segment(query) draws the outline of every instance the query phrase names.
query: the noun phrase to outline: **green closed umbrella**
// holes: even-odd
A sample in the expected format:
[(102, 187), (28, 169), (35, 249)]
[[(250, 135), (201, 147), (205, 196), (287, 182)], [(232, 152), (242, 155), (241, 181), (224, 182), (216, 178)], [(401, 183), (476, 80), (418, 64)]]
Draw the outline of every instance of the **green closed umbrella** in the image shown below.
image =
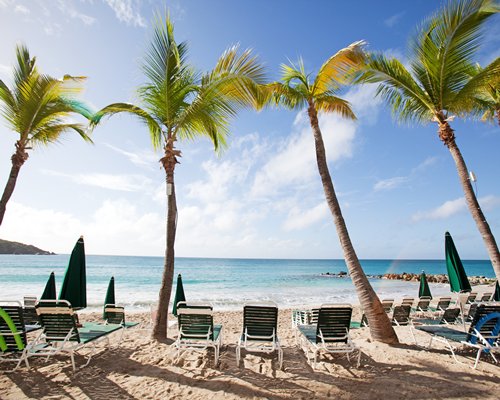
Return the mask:
[(424, 271), (423, 270), (420, 279), (419, 294), (419, 298), (426, 297), (432, 299), (432, 297), (429, 286), (427, 281), (426, 276)]
[(176, 289), (173, 306), (172, 313), (175, 316), (177, 316), (177, 303), (182, 301), (186, 301), (185, 295), (182, 282), (181, 274), (178, 274)]
[(500, 286), (498, 280), (497, 281), (495, 287), (495, 291), (492, 299), (494, 300), (492, 301), (500, 301)]
[(40, 299), (43, 300), (56, 300), (57, 298), (56, 291), (55, 276), (54, 272), (52, 272), (49, 277), (42, 295), (41, 295)]
[(81, 309), (87, 307), (86, 286), (86, 268), (84, 244), (83, 236), (81, 236), (76, 243), (72, 252), (63, 282), (59, 296), (59, 300), (66, 300), (71, 304), (74, 309)]
[(450, 233), (446, 231), (445, 238), (445, 250), (446, 264), (450, 283), (451, 291), (460, 293), (461, 292), (471, 292), (471, 287), (459, 256)]
[(112, 304), (115, 305), (115, 286), (114, 277), (111, 277), (110, 282), (109, 282), (104, 303), (104, 306), (108, 304)]

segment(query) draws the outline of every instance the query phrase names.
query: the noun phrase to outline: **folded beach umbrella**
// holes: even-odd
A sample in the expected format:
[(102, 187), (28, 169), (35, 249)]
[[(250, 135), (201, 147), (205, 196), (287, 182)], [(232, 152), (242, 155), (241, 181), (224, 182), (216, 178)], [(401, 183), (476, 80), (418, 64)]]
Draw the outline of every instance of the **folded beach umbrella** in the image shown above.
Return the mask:
[(108, 305), (106, 304), (111, 304), (115, 305), (116, 304), (115, 299), (115, 286), (114, 277), (111, 277), (110, 282), (109, 282), (104, 303), (104, 306)]
[(471, 287), (459, 256), (450, 233), (446, 231), (445, 238), (445, 251), (446, 263), (451, 290), (453, 292), (471, 292)]
[(173, 304), (172, 314), (177, 317), (177, 303), (181, 301), (186, 301), (185, 295), (182, 282), (181, 274), (178, 274), (176, 289), (176, 291)]
[(65, 275), (59, 296), (59, 300), (66, 300), (71, 304), (74, 309), (81, 309), (87, 307), (86, 286), (86, 268), (84, 244), (83, 235), (78, 240), (73, 249)]
[(40, 300), (56, 300), (57, 298), (56, 292), (55, 275), (52, 271), (47, 282), (44, 290), (42, 296), (41, 294)]
[(426, 297), (430, 297), (428, 298), (432, 299), (432, 297), (429, 286), (426, 277), (424, 270), (422, 273), (420, 276), (419, 296), (419, 298)]
[(493, 301), (500, 301), (500, 286), (498, 280), (497, 281), (495, 287), (495, 291), (492, 298)]

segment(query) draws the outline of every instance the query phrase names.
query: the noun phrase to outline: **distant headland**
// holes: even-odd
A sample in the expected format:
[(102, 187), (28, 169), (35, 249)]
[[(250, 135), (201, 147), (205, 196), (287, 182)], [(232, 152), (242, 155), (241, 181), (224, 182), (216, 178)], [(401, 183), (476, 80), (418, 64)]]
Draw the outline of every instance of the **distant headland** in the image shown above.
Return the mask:
[(32, 245), (27, 245), (22, 243), (4, 240), (0, 239), (0, 254), (6, 254), (29, 255), (54, 255), (55, 253), (48, 251), (43, 250), (36, 247)]

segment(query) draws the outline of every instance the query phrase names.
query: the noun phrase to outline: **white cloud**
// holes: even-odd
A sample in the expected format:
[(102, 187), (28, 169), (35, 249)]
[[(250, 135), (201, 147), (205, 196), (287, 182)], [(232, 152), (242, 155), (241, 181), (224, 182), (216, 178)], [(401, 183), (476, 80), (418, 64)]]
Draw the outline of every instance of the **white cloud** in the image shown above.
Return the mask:
[[(310, 184), (311, 177), (318, 175), (316, 160), (314, 140), (310, 125), (309, 119), (306, 112), (302, 111), (297, 114), (293, 125), (291, 134), (283, 142), (273, 146), (273, 153), (269, 155), (269, 159), (257, 173), (252, 188), (252, 195), (258, 197), (267, 197), (278, 193), (294, 185)], [(334, 114), (319, 114), (319, 122), (325, 146), (328, 163), (334, 163), (343, 159), (352, 157), (354, 150), (354, 145), (360, 126), (365, 125), (373, 125), (378, 117), (381, 101), (374, 98), (375, 90), (375, 85), (362, 85), (349, 90), (344, 97), (349, 101), (358, 118), (357, 122), (344, 119)]]
[(140, 13), (140, 2), (136, 0), (104, 0), (107, 5), (115, 11), (115, 16), (121, 21), (129, 25), (143, 27), (147, 27), (144, 19)]
[(30, 12), (30, 11), (27, 7), (18, 4), (14, 9), (15, 14), (16, 13), (25, 14), (29, 14)]
[(142, 150), (138, 152), (129, 152), (125, 150), (119, 148), (107, 143), (103, 143), (108, 147), (118, 153), (123, 155), (129, 159), (129, 161), (136, 165), (148, 167), (150, 169), (158, 169), (160, 164), (159, 163), (159, 156), (153, 152), (149, 150)]
[(401, 177), (395, 177), (382, 180), (379, 181), (375, 183), (374, 188), (375, 191), (389, 190), (394, 189), (402, 185), (407, 182), (408, 182), (408, 177), (404, 177), (400, 176)]
[(58, 176), (66, 178), (77, 184), (81, 184), (85, 185), (94, 186), (111, 190), (134, 192), (140, 192), (150, 189), (151, 179), (141, 175), (132, 174), (126, 175), (116, 175), (99, 173), (85, 174), (77, 174), (73, 175), (50, 170), (45, 170), (44, 173), (54, 176)]
[(298, 208), (292, 209), (284, 223), (283, 228), (287, 231), (294, 230), (298, 230), (302, 229), (328, 217), (329, 211), (325, 201), (308, 210), (302, 210)]
[[(291, 135), (281, 144), (268, 161), (256, 174), (252, 189), (252, 195), (258, 197), (268, 197), (276, 194), (292, 185), (307, 184), (311, 177), (316, 175), (317, 171), (314, 141), (309, 121), (304, 112), (300, 112), (296, 118)], [(351, 121), (344, 120), (340, 117), (328, 114), (319, 116), (319, 120), (325, 146), (328, 161), (333, 162), (352, 156), (354, 142), (356, 130), (356, 124)]]
[(164, 217), (155, 213), (139, 213), (136, 206), (124, 200), (106, 200), (102, 204), (90, 218), (86, 218), (48, 209), (41, 209), (29, 207), (15, 202), (10, 202), (2, 227), (2, 237), (11, 240), (32, 244), (45, 250), (60, 253), (69, 253), (80, 234), (85, 236), (87, 254), (153, 255), (160, 255), (164, 252), (165, 244), (165, 230)]
[(416, 222), (423, 220), (428, 220), (445, 219), (451, 216), (466, 210), (466, 204), (464, 198), (458, 198), (458, 199), (447, 201), (440, 206), (430, 211), (422, 212), (417, 213), (412, 216), (412, 220)]
[(393, 15), (384, 20), (384, 24), (388, 27), (390, 28), (396, 25), (401, 19), (404, 16), (405, 12), (401, 12), (397, 14), (395, 14)]
[(56, 23), (46, 23), (46, 24), (43, 29), (44, 29), (44, 32), (49, 36), (58, 36), (62, 31), (62, 27), (60, 24)]
[[(418, 212), (412, 216), (412, 221), (417, 222), (423, 220), (429, 220), (444, 219), (456, 214), (467, 211), (467, 206), (464, 198), (463, 197), (453, 200), (447, 201), (440, 206), (432, 210), (423, 212)], [(477, 199), (483, 211), (490, 211), (499, 206), (500, 206), (500, 197), (490, 195)]]
[(3, 7), (7, 7), (13, 3), (13, 0), (0, 0), (0, 7), (5, 8)]
[(95, 18), (80, 12), (75, 8), (72, 2), (65, 0), (58, 0), (58, 7), (61, 12), (69, 16), (74, 19), (78, 19), (86, 25), (92, 25), (96, 20)]
[(437, 160), (438, 162), (438, 157), (428, 157), (416, 167), (412, 170), (412, 173), (416, 173), (421, 172), (436, 164)]

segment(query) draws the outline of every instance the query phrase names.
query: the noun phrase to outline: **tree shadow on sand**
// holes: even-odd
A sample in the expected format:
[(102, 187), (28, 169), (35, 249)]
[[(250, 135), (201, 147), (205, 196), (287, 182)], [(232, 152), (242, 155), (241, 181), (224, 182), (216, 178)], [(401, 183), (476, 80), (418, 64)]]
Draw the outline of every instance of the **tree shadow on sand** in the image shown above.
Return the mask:
[[(168, 352), (173, 352), (170, 347), (150, 342), (147, 346), (132, 348), (123, 347), (109, 350), (95, 357), (89, 366), (73, 373), (67, 360), (63, 367), (48, 367), (38, 363), (30, 370), (21, 369), (7, 377), (30, 398), (52, 397), (81, 398), (82, 394), (92, 399), (134, 399), (135, 383), (144, 380), (151, 382), (164, 393), (177, 393), (180, 386), (188, 393), (192, 389), (198, 388), (211, 392), (215, 396), (222, 394), (240, 398), (297, 399), (327, 398), (333, 396), (344, 398), (369, 399), (383, 396), (385, 400), (402, 398), (423, 399), (466, 397), (495, 398), (495, 387), (499, 378), (493, 374), (479, 374), (475, 371), (452, 370), (453, 360), (448, 365), (418, 358), (418, 353), (425, 350), (409, 345), (398, 345), (406, 359), (404, 363), (377, 362), (363, 352), (359, 369), (345, 359), (337, 356), (322, 356), (317, 369), (312, 369), (302, 351), (296, 347), (285, 347), (284, 371), (278, 370), (276, 358), (271, 355), (246, 353), (239, 368), (236, 364), (235, 345), (224, 346), (218, 367), (214, 368), (212, 354), (198, 354), (194, 362), (202, 368), (197, 369), (188, 364), (193, 361), (183, 359), (174, 364)], [(439, 358), (444, 356), (445, 350), (434, 350)], [(148, 362), (144, 362), (144, 356), (150, 357)], [(81, 363), (82, 359), (77, 358), (77, 362)]]

